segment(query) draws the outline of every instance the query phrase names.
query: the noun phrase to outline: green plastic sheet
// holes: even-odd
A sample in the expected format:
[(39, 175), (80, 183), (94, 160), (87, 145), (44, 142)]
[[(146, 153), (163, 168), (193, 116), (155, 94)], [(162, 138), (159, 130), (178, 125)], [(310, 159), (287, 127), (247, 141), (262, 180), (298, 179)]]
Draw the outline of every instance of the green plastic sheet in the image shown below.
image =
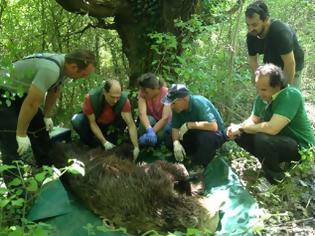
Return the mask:
[(220, 222), (221, 222), (221, 229), (215, 233), (220, 236), (248, 236), (253, 235), (254, 226), (259, 222), (259, 217), (260, 211), (256, 201), (242, 185), (237, 175), (232, 170), (225, 161), (219, 158), (215, 158), (208, 166), (205, 171), (205, 191), (208, 196), (215, 194), (221, 199), (225, 199), (225, 203), (220, 210), (222, 214)]
[[(206, 196), (210, 196), (217, 195), (220, 199), (224, 198), (225, 202), (220, 210), (221, 220), (220, 228), (215, 235), (222, 236), (231, 236), (236, 235), (245, 236), (253, 234), (252, 230), (254, 225), (257, 224), (258, 218), (257, 213), (259, 209), (255, 200), (241, 184), (238, 177), (226, 163), (221, 158), (215, 158), (208, 166), (205, 171), (205, 192)], [(39, 195), (39, 196), (28, 215), (28, 219), (34, 221), (40, 221), (54, 226), (57, 230), (56, 235), (63, 236), (88, 236), (89, 234), (86, 225), (99, 226), (103, 224), (99, 218), (86, 208), (68, 192), (65, 189), (59, 180), (55, 180), (45, 185)], [(92, 234), (98, 236), (100, 235), (111, 236), (126, 235), (122, 232), (105, 232), (97, 231)]]
[[(68, 192), (66, 190), (59, 179), (46, 183), (40, 192), (38, 197), (35, 202), (28, 215), (28, 219), (35, 222), (43, 222), (52, 225), (56, 230), (53, 235), (64, 236), (86, 236), (90, 235), (101, 236), (116, 236), (127, 235), (120, 232), (104, 232), (97, 230), (97, 226), (102, 226), (102, 222), (101, 219), (86, 208)], [(93, 233), (87, 229), (89, 228), (94, 228)]]

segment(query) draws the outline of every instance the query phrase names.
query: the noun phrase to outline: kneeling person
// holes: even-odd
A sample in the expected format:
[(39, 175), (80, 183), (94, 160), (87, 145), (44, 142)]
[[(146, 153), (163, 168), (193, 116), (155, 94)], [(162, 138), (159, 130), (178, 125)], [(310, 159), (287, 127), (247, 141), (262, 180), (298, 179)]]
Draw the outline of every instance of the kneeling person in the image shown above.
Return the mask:
[(252, 113), (249, 118), (240, 124), (231, 124), (227, 129), (227, 134), (230, 139), (234, 139), (238, 144), (253, 155), (258, 158), (262, 165), (266, 178), (272, 183), (276, 183), (284, 177), (283, 171), (280, 165), (283, 162), (299, 161), (301, 157), (299, 153), (299, 148), (315, 145), (314, 135), (304, 107), (304, 103), (303, 98), (299, 90), (289, 85), (280, 68), (272, 64), (266, 64), (257, 68), (255, 80), (258, 95), (255, 100)]
[[(104, 87), (99, 87), (91, 90), (86, 96), (83, 105), (83, 113), (75, 114), (72, 119), (72, 124), (74, 129), (79, 135), (82, 142), (92, 147), (94, 146), (93, 141), (97, 138), (100, 143), (104, 146), (105, 150), (108, 150), (112, 148), (117, 144), (118, 134), (117, 130), (123, 131), (127, 124), (130, 138), (134, 148), (134, 158), (137, 158), (139, 151), (137, 136), (137, 131), (131, 112), (131, 105), (126, 93), (122, 93), (120, 82), (116, 80), (109, 80), (105, 82)], [(111, 127), (116, 128), (116, 130), (110, 130)]]
[(173, 84), (169, 90), (168, 93), (161, 101), (165, 104), (171, 104), (172, 112), (172, 136), (175, 160), (182, 161), (186, 155), (186, 152), (192, 155), (192, 161), (196, 163), (201, 164), (205, 167), (214, 157), (217, 149), (225, 142), (224, 126), (222, 118), (218, 111), (210, 101), (204, 97), (199, 95), (191, 95), (188, 89), (183, 84)]
[(138, 97), (139, 117), (140, 121), (139, 130), (139, 134), (140, 136), (139, 141), (140, 145), (156, 146), (162, 143), (166, 144), (167, 146), (171, 146), (171, 127), (170, 123), (171, 117), (171, 110), (170, 105), (165, 105), (161, 103), (161, 99), (166, 95), (168, 90), (163, 80), (159, 78), (153, 73), (144, 73), (138, 80), (139, 86), (140, 88)]

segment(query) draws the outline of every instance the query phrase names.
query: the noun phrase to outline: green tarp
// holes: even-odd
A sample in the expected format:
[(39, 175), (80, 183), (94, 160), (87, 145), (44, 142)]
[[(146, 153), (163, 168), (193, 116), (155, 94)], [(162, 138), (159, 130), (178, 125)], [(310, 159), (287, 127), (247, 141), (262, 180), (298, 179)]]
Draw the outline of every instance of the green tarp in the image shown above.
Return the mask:
[(258, 205), (255, 200), (241, 184), (238, 177), (227, 164), (222, 159), (216, 158), (210, 163), (205, 171), (205, 191), (208, 196), (214, 194), (221, 198), (225, 198), (225, 203), (220, 210), (222, 211), (221, 224), (221, 229), (215, 234), (222, 236), (230, 236), (237, 235), (241, 236), (252, 235), (253, 228), (257, 223), (259, 210)]
[[(258, 206), (253, 198), (241, 184), (238, 177), (222, 159), (216, 158), (210, 163), (205, 171), (205, 194), (209, 196), (217, 195), (220, 199), (224, 198), (225, 202), (221, 209), (221, 225), (219, 231), (215, 234), (221, 236), (225, 235), (227, 236), (238, 235), (243, 236), (248, 235), (252, 235), (253, 226), (257, 223), (257, 214)], [(62, 236), (88, 236), (89, 232), (85, 227), (89, 224), (95, 226), (99, 226), (103, 224), (98, 217), (88, 210), (66, 191), (59, 180), (55, 180), (45, 185), (41, 191), (36, 201), (29, 214), (28, 219), (34, 221), (40, 221), (55, 226), (57, 231), (55, 235)], [(120, 232), (102, 232), (94, 232), (96, 236), (103, 235), (108, 236), (125, 235)]]

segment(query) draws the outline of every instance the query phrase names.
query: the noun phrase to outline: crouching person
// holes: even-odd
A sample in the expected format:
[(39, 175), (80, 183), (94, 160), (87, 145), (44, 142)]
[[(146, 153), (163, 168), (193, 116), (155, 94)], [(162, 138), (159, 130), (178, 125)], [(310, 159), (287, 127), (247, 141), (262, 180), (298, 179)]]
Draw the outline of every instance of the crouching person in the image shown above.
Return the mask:
[(140, 121), (139, 130), (139, 134), (140, 136), (139, 141), (140, 145), (154, 146), (158, 145), (162, 143), (167, 146), (171, 146), (171, 127), (170, 123), (171, 115), (171, 110), (170, 105), (165, 105), (161, 103), (161, 99), (166, 95), (168, 90), (163, 80), (159, 78), (152, 73), (144, 73), (138, 80), (139, 86), (140, 88), (138, 97), (139, 117)]
[(265, 64), (257, 69), (255, 73), (255, 82), (258, 95), (255, 100), (252, 113), (249, 118), (240, 124), (231, 124), (227, 129), (227, 134), (230, 139), (235, 139), (238, 145), (242, 147), (253, 155), (258, 158), (262, 165), (263, 170), (266, 177), (271, 183), (277, 183), (283, 179), (284, 173), (280, 163), (284, 162), (299, 161), (301, 158), (299, 151), (299, 147), (308, 147), (315, 144), (314, 135), (304, 107), (304, 102), (300, 91), (297, 89), (287, 84), (287, 80), (283, 75), (282, 69), (272, 64)]
[(126, 93), (122, 92), (121, 85), (118, 80), (107, 80), (103, 87), (93, 88), (86, 96), (83, 105), (83, 113), (79, 113), (74, 115), (71, 121), (74, 129), (80, 137), (80, 140), (85, 144), (91, 147), (95, 146), (97, 140), (106, 150), (110, 150), (117, 145), (118, 136), (124, 131), (127, 124), (129, 133), (130, 139), (134, 147), (133, 154), (135, 159), (138, 157), (139, 151), (137, 136), (137, 131), (131, 112), (131, 105)]
[(174, 156), (177, 161), (182, 161), (187, 154), (191, 155), (193, 164), (194, 163), (202, 164), (205, 168), (214, 157), (217, 149), (220, 148), (225, 141), (224, 126), (222, 118), (218, 111), (210, 101), (204, 97), (199, 95), (191, 95), (188, 89), (183, 84), (173, 84), (168, 91), (168, 94), (161, 100), (165, 104), (171, 104), (172, 112), (172, 133)]
[[(52, 113), (54, 107), (66, 82), (70, 79), (74, 81), (86, 77), (94, 71), (95, 65), (95, 56), (91, 51), (84, 49), (78, 49), (68, 54), (50, 53), (40, 53), (27, 56), (13, 63), (11, 71), (0, 71), (0, 155), (2, 160), (2, 164), (11, 165), (16, 161), (24, 159), (28, 149), (32, 149), (37, 166), (50, 165), (52, 160), (48, 154), (51, 148), (52, 143), (49, 136), (49, 131), (53, 128)], [(21, 175), (20, 171), (16, 170), (4, 171), (4, 182), (8, 185), (16, 177)], [(10, 103), (7, 102), (10, 97)], [(43, 109), (40, 107), (43, 103)]]

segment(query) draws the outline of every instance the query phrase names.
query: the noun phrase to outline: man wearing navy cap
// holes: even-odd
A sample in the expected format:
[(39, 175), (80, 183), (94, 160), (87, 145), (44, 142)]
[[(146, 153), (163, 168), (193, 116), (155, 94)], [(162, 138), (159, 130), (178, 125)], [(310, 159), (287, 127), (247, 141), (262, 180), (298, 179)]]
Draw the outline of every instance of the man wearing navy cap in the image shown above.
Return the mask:
[(182, 161), (186, 155), (186, 152), (192, 156), (192, 162), (201, 164), (205, 167), (213, 158), (218, 148), (225, 142), (224, 127), (223, 121), (218, 111), (210, 101), (204, 97), (199, 95), (191, 95), (188, 89), (182, 84), (173, 84), (169, 90), (167, 95), (162, 99), (162, 104), (170, 104), (173, 112), (172, 119), (172, 136), (175, 160)]

